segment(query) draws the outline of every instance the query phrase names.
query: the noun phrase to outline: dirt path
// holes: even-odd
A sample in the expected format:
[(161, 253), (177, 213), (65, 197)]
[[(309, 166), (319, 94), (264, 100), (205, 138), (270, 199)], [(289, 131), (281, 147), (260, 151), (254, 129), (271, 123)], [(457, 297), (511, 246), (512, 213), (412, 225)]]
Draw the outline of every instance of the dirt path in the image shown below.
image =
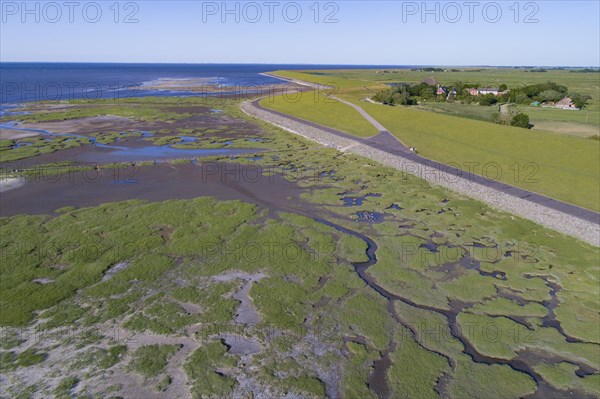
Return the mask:
[(388, 130), (374, 118), (370, 115), (361, 107), (353, 103), (332, 95), (327, 96), (338, 101), (347, 105), (355, 109), (370, 123), (380, 132), (388, 132)]

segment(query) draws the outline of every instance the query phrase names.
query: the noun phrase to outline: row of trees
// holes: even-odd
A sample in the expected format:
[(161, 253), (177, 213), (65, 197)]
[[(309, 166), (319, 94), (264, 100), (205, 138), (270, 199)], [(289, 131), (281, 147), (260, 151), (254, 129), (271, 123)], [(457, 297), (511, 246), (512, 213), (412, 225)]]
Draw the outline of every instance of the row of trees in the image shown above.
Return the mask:
[(435, 98), (436, 87), (423, 83), (416, 85), (412, 85), (401, 83), (391, 88), (379, 91), (373, 98), (376, 101), (391, 105), (416, 105), (418, 101), (431, 99)]
[[(452, 87), (448, 93), (437, 95), (436, 92), (439, 87), (423, 83), (410, 85), (411, 84), (401, 83), (391, 88), (380, 91), (372, 98), (376, 101), (381, 102), (387, 105), (415, 105), (422, 101), (446, 101), (451, 102), (458, 101), (466, 103), (471, 103), (476, 102), (484, 106), (490, 106), (499, 103), (509, 103), (510, 92), (497, 96), (493, 94), (480, 95), (474, 96), (469, 93), (469, 89), (480, 87), (480, 84), (468, 84), (460, 82), (456, 82)], [(502, 113), (493, 113), (492, 122), (525, 128), (531, 128), (530, 120), (528, 115), (521, 113), (516, 113), (506, 104), (501, 107)], [(507, 88), (504, 84), (499, 86), (499, 91), (506, 91)], [(562, 89), (556, 87), (552, 86), (556, 89)]]
[[(591, 98), (590, 96), (569, 92), (566, 86), (550, 82), (516, 87), (505, 93), (497, 96), (493, 94), (477, 95), (471, 95), (468, 89), (482, 87), (479, 83), (472, 84), (460, 82), (456, 82), (448, 86), (449, 94), (436, 95), (437, 87), (423, 82), (419, 84), (412, 84), (401, 83), (391, 88), (379, 92), (372, 98), (385, 104), (396, 105), (415, 105), (422, 101), (431, 101), (452, 102), (457, 101), (468, 104), (475, 103), (484, 106), (489, 106), (500, 103), (509, 103), (528, 104), (534, 101), (542, 102), (555, 102), (569, 96), (577, 108), (583, 108)], [(504, 92), (508, 89), (506, 84), (501, 84), (498, 88), (499, 92)]]
[(571, 98), (577, 108), (583, 108), (591, 98), (589, 95), (584, 95), (577, 93), (569, 92), (568, 87), (551, 81), (539, 84), (528, 85), (511, 89), (509, 98), (509, 102), (517, 103), (521, 104), (530, 103), (534, 101), (542, 102), (555, 102), (567, 97)]
[[(481, 87), (478, 83), (473, 84), (457, 82), (448, 87), (449, 92), (438, 95), (436, 94), (438, 87), (423, 82), (419, 84), (412, 84), (401, 83), (389, 89), (383, 90), (377, 93), (373, 98), (376, 101), (391, 105), (415, 105), (422, 101), (427, 101), (452, 102), (457, 101), (469, 104), (474, 103), (479, 103), (480, 105), (489, 106), (501, 102), (508, 102), (508, 93), (497, 97), (492, 94), (474, 96), (469, 93), (469, 89)], [(508, 90), (505, 84), (499, 86), (500, 91)]]

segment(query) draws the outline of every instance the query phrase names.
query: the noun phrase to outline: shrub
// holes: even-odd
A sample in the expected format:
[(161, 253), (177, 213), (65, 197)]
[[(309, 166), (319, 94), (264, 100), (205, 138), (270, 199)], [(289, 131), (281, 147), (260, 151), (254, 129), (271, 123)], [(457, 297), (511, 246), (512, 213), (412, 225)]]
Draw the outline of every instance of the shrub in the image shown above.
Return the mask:
[(526, 128), (530, 128), (529, 120), (529, 116), (525, 114), (521, 113), (519, 113), (513, 117), (510, 123), (511, 125), (512, 126)]
[(479, 105), (486, 106), (490, 106), (497, 103), (498, 100), (497, 99), (493, 94), (486, 94), (486, 95), (482, 97), (479, 101)]
[(130, 367), (137, 372), (148, 378), (157, 376), (162, 373), (167, 364), (169, 359), (181, 348), (181, 345), (146, 345), (136, 350), (134, 357), (130, 364)]
[(226, 354), (228, 348), (220, 342), (212, 342), (203, 345), (197, 349), (189, 356), (184, 368), (189, 380), (194, 382), (191, 388), (192, 398), (209, 397), (229, 397), (236, 381), (218, 371), (219, 368), (228, 368), (236, 365), (236, 361), (231, 357)]
[(37, 353), (34, 349), (30, 348), (19, 354), (17, 358), (17, 362), (18, 366), (23, 367), (27, 367), (43, 362), (47, 358), (47, 354), (43, 353)]
[(58, 399), (67, 399), (71, 398), (70, 391), (75, 385), (79, 382), (77, 378), (73, 377), (67, 377), (62, 380), (57, 386), (54, 391), (54, 397)]
[(165, 375), (159, 382), (156, 387), (156, 390), (163, 392), (164, 391), (168, 388), (172, 381), (170, 377), (171, 376)]

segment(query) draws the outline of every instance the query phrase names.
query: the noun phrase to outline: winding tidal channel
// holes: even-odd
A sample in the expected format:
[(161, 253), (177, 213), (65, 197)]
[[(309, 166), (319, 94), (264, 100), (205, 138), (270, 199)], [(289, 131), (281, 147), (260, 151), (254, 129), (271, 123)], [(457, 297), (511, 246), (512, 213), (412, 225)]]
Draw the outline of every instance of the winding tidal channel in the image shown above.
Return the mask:
[[(527, 374), (536, 382), (537, 390), (526, 398), (531, 399), (545, 399), (552, 398), (561, 399), (569, 397), (585, 398), (593, 396), (578, 392), (567, 392), (556, 389), (543, 379), (528, 363), (520, 358), (529, 354), (527, 350), (521, 351), (517, 357), (511, 360), (496, 358), (479, 353), (465, 335), (457, 321), (457, 316), (468, 304), (457, 301), (450, 303), (450, 310), (417, 304), (409, 299), (390, 292), (380, 285), (368, 272), (371, 267), (377, 263), (377, 251), (378, 247), (375, 241), (366, 235), (322, 218), (309, 211), (300, 210), (296, 207), (289, 207), (252, 194), (240, 187), (239, 188), (244, 197), (250, 198), (256, 203), (269, 209), (292, 213), (309, 218), (321, 224), (333, 228), (341, 233), (350, 235), (360, 239), (366, 244), (366, 254), (368, 261), (353, 263), (354, 269), (357, 274), (364, 283), (387, 300), (387, 310), (391, 318), (412, 332), (416, 342), (426, 350), (433, 351), (419, 343), (417, 331), (402, 319), (395, 308), (394, 301), (399, 301), (416, 308), (440, 314), (446, 318), (453, 338), (457, 339), (463, 346), (463, 353), (469, 356), (473, 362), (488, 365), (506, 365), (517, 371)], [(395, 342), (392, 336), (385, 351), (381, 352), (381, 358), (373, 363), (373, 371), (369, 378), (370, 388), (382, 399), (391, 399), (391, 393), (387, 381), (387, 372), (392, 363), (390, 355), (400, 343)], [(548, 310), (548, 315), (544, 320), (544, 325), (556, 327), (561, 325), (555, 318), (552, 310), (556, 303), (542, 303)], [(450, 376), (446, 374), (439, 379), (436, 389), (442, 397), (447, 397), (444, 391)], [(585, 364), (576, 364), (579, 368), (577, 375), (581, 377), (598, 372)], [(451, 369), (456, 367), (455, 361), (447, 355), (439, 352), (432, 351), (446, 359)], [(556, 329), (564, 335), (566, 340), (573, 342), (581, 342), (574, 338), (566, 336), (560, 327)], [(554, 285), (551, 289), (551, 295), (555, 300), (558, 286)], [(457, 264), (465, 263), (460, 260)]]
[[(463, 332), (456, 317), (471, 304), (452, 300), (449, 310), (418, 304), (407, 298), (389, 291), (379, 284), (369, 273), (369, 269), (378, 263), (376, 242), (366, 235), (318, 216), (319, 210), (307, 204), (293, 206), (288, 198), (299, 196), (303, 190), (279, 176), (272, 177), (273, 181), (254, 184), (244, 183), (244, 179), (227, 182), (222, 179), (224, 169), (233, 164), (215, 164), (208, 174), (208, 166), (192, 162), (178, 165), (158, 164), (139, 168), (135, 184), (120, 184), (114, 173), (100, 174), (93, 184), (85, 183), (83, 176), (76, 176), (74, 181), (38, 182), (4, 193), (2, 197), (2, 217), (23, 213), (51, 213), (56, 209), (66, 206), (94, 206), (102, 203), (130, 199), (145, 199), (155, 201), (179, 198), (193, 198), (207, 195), (226, 200), (235, 199), (252, 202), (271, 211), (287, 212), (309, 218), (321, 224), (362, 240), (366, 246), (367, 261), (353, 263), (355, 272), (364, 283), (387, 301), (387, 312), (393, 320), (411, 332), (416, 342), (425, 349), (446, 359), (451, 370), (457, 367), (455, 359), (445, 354), (426, 347), (420, 343), (418, 331), (399, 314), (395, 306), (396, 301), (423, 310), (439, 314), (447, 320), (451, 335), (462, 344), (464, 354), (468, 355), (473, 362), (488, 365), (506, 365), (531, 377), (537, 385), (536, 391), (527, 397), (532, 399), (545, 398), (586, 397), (585, 393), (560, 391), (552, 386), (537, 373), (526, 359), (535, 359), (541, 356), (528, 349), (521, 350), (515, 358), (509, 360), (487, 356), (478, 352)], [(256, 149), (186, 150), (174, 149), (167, 146), (148, 146), (136, 138), (132, 143), (124, 142), (125, 147), (96, 144), (92, 139), (92, 144), (39, 157), (37, 162), (45, 163), (59, 156), (66, 159), (102, 163), (106, 162), (158, 160), (171, 157), (171, 152), (181, 158), (219, 154), (235, 155), (257, 151)], [(392, 394), (387, 382), (387, 373), (392, 364), (391, 355), (401, 343), (394, 341), (394, 331), (389, 331), (390, 338), (387, 348), (381, 352), (381, 358), (373, 362), (373, 371), (369, 377), (369, 387), (382, 399), (388, 399)], [(567, 342), (583, 342), (567, 335), (555, 317), (554, 310), (558, 304), (557, 292), (562, 288), (557, 284), (544, 278), (545, 284), (549, 287), (551, 299), (542, 303), (549, 313), (541, 320), (544, 327), (554, 328), (562, 334)], [(466, 257), (454, 264), (441, 266), (472, 268), (491, 278), (505, 278), (501, 272), (486, 273)], [(438, 381), (436, 389), (440, 396), (447, 397), (446, 388), (451, 374), (445, 374)], [(598, 372), (585, 364), (572, 363), (578, 367), (577, 376), (582, 377)], [(435, 252), (437, 248), (433, 242), (427, 242), (425, 249)], [(528, 325), (516, 317), (510, 319), (522, 325)], [(52, 136), (50, 132), (39, 130), (31, 131)], [(66, 135), (76, 138), (91, 137), (76, 135)], [(16, 127), (2, 126), (11, 130)]]
[[(456, 319), (465, 304), (456, 302), (451, 303), (451, 310), (440, 309), (428, 306), (420, 305), (404, 297), (391, 293), (380, 285), (368, 272), (369, 268), (377, 263), (377, 244), (370, 238), (363, 234), (317, 217), (311, 217), (315, 221), (338, 230), (342, 233), (351, 235), (360, 239), (367, 244), (366, 254), (369, 261), (352, 264), (355, 270), (362, 281), (388, 301), (387, 309), (390, 316), (397, 322), (412, 332), (417, 343), (417, 332), (408, 324), (403, 321), (394, 306), (394, 301), (399, 301), (416, 308), (441, 314), (447, 319), (453, 337), (463, 344), (463, 353), (467, 354), (474, 363), (508, 365), (513, 369), (528, 375), (537, 383), (537, 391), (527, 398), (564, 398), (570, 396), (568, 392), (557, 390), (549, 384), (528, 364), (518, 358), (509, 360), (490, 357), (479, 353), (464, 335)], [(391, 364), (390, 354), (395, 350), (398, 343), (391, 338), (388, 347), (382, 354), (382, 358), (374, 362), (374, 370), (369, 379), (369, 384), (372, 390), (382, 399), (389, 399), (391, 395), (386, 379), (387, 371)], [(564, 335), (559, 323), (555, 320), (551, 305), (547, 307), (549, 312), (545, 319), (544, 324), (555, 326)], [(579, 368), (577, 374), (581, 377), (597, 372), (586, 365), (578, 364)], [(436, 389), (441, 396), (445, 396), (443, 390), (447, 382), (447, 374), (439, 380)], [(455, 360), (442, 353), (435, 351), (433, 352), (447, 359), (449, 365), (452, 369), (456, 367)], [(555, 300), (557, 287), (553, 287), (552, 296)], [(572, 342), (579, 342), (573, 338), (565, 337)], [(571, 395), (575, 397), (582, 397), (580, 393)], [(428, 352), (433, 350), (424, 347)]]

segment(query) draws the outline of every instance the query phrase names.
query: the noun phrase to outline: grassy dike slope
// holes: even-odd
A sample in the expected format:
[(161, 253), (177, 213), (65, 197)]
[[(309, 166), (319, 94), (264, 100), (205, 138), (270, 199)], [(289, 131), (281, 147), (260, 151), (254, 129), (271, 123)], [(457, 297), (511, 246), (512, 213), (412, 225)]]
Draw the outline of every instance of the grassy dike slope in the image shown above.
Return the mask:
[(340, 102), (329, 98), (321, 93), (313, 92), (301, 92), (293, 95), (285, 96), (279, 96), (263, 99), (260, 104), (265, 107), (270, 108), (280, 112), (297, 116), (297, 117), (339, 130), (360, 137), (369, 137), (378, 133), (374, 127), (355, 110)]
[[(387, 107), (360, 101), (361, 106), (398, 138), (408, 145), (416, 147), (423, 156), (497, 179), (501, 181), (596, 211), (600, 211), (600, 145), (589, 140), (544, 132), (531, 131), (479, 121), (415, 110), (405, 107)], [(343, 117), (332, 118), (342, 122), (335, 125), (326, 123), (325, 118), (314, 118), (324, 107), (321, 102), (306, 101), (298, 111), (291, 103), (279, 108), (268, 103), (263, 105), (351, 133), (349, 116), (357, 112), (350, 107), (335, 107), (327, 104), (327, 112), (344, 112)], [(368, 81), (347, 81), (337, 77), (337, 95), (358, 104), (358, 99), (378, 87), (369, 85)], [(276, 71), (277, 75), (324, 84), (331, 84), (333, 77), (294, 72)], [(486, 174), (483, 169), (487, 165)]]

